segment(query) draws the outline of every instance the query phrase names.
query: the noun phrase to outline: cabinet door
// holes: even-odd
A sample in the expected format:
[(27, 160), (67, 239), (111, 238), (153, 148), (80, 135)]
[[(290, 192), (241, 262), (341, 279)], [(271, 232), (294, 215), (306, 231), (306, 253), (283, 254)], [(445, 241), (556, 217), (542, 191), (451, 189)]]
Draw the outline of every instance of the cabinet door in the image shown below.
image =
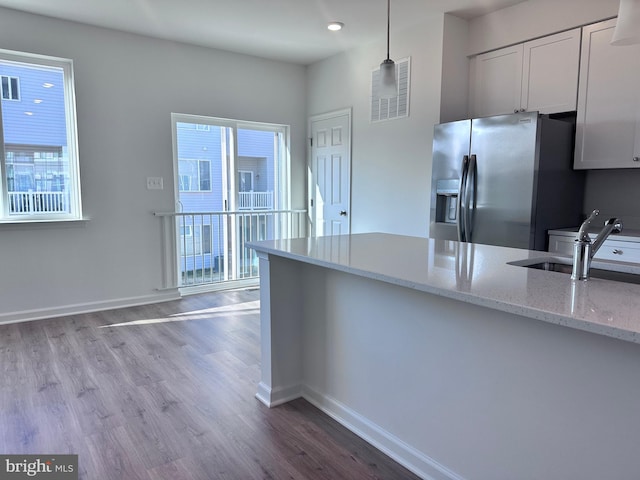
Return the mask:
[(549, 240), (548, 251), (551, 253), (573, 256), (573, 250), (574, 238), (558, 235), (549, 235)]
[(528, 111), (538, 111), (545, 114), (557, 113), (576, 110), (577, 99), (581, 29), (568, 31), (524, 43), (523, 75), (521, 109)]
[(471, 87), (472, 101), (472, 117), (480, 117), (511, 113), (520, 109), (520, 102), (522, 83), (523, 44), (514, 46), (475, 56), (475, 77), (472, 81)]
[(610, 43), (615, 26), (615, 19), (588, 26), (583, 28), (576, 134), (576, 147), (574, 169), (624, 168), (640, 168), (639, 94), (640, 90), (638, 82), (640, 75), (640, 47), (636, 45), (630, 46), (611, 46)]

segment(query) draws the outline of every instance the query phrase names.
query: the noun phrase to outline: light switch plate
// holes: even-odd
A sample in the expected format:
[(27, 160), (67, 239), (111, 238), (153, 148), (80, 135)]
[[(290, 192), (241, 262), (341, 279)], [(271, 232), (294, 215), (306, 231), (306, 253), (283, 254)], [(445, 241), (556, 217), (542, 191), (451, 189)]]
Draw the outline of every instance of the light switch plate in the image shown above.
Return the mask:
[(147, 177), (147, 189), (150, 190), (162, 190), (163, 188), (163, 178), (161, 177)]

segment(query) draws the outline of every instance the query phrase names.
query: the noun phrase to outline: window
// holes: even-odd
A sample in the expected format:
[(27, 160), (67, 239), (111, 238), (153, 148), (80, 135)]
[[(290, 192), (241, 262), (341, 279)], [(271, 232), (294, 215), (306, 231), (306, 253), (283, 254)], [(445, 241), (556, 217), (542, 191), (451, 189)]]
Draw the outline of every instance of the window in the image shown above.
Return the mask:
[(187, 225), (180, 227), (180, 248), (182, 256), (193, 255), (211, 254), (212, 234), (211, 225), (207, 224), (199, 225)]
[(19, 81), (17, 77), (13, 77), (2, 75), (1, 78), (1, 82), (2, 100), (20, 100), (19, 89)]
[(202, 253), (207, 254), (211, 254), (212, 234), (211, 225), (202, 225)]
[(251, 192), (254, 190), (253, 185), (253, 171), (246, 171), (238, 170), (238, 180), (239, 184), (238, 191), (241, 192)]
[(211, 191), (211, 162), (208, 160), (181, 160), (179, 162), (180, 173), (179, 174), (179, 187), (181, 192), (204, 192)]
[(179, 175), (179, 187), (180, 191), (190, 191), (191, 189), (191, 177), (188, 175)]
[(0, 134), (0, 221), (48, 221), (82, 219), (77, 148), (76, 119), (72, 64), (71, 60), (0, 50), (1, 103), (0, 112), (2, 119)]

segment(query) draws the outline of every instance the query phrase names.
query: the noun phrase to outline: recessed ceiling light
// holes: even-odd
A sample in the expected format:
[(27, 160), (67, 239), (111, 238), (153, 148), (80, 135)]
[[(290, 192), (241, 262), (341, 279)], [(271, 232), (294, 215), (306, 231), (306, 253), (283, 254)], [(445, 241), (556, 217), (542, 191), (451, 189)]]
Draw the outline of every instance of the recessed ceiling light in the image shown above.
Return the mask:
[(332, 22), (330, 23), (329, 23), (327, 28), (332, 31), (337, 31), (341, 30), (344, 26), (344, 24), (340, 22)]
[(54, 86), (54, 84), (50, 83), (46, 82), (48, 83), (43, 83), (42, 87), (43, 86), (45, 88), (50, 88)]
[(26, 114), (24, 115), (32, 116), (33, 114), (33, 112), (27, 111), (23, 112)]
[(35, 104), (39, 104), (43, 102), (43, 100), (41, 99), (34, 99), (33, 103)]

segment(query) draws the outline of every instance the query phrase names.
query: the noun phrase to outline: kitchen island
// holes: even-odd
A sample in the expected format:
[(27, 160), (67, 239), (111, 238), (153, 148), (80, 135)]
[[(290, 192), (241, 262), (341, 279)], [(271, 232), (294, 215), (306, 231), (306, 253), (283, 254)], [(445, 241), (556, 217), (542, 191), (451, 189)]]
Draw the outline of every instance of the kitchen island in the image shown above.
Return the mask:
[(252, 243), (260, 258), (262, 378), (256, 396), (270, 407), (302, 396), (422, 477), (437, 479), (469, 479), (636, 478), (640, 465), (640, 286), (597, 279), (573, 283), (567, 275), (508, 265), (513, 261), (548, 256), (541, 252), (384, 234), (353, 235)]

